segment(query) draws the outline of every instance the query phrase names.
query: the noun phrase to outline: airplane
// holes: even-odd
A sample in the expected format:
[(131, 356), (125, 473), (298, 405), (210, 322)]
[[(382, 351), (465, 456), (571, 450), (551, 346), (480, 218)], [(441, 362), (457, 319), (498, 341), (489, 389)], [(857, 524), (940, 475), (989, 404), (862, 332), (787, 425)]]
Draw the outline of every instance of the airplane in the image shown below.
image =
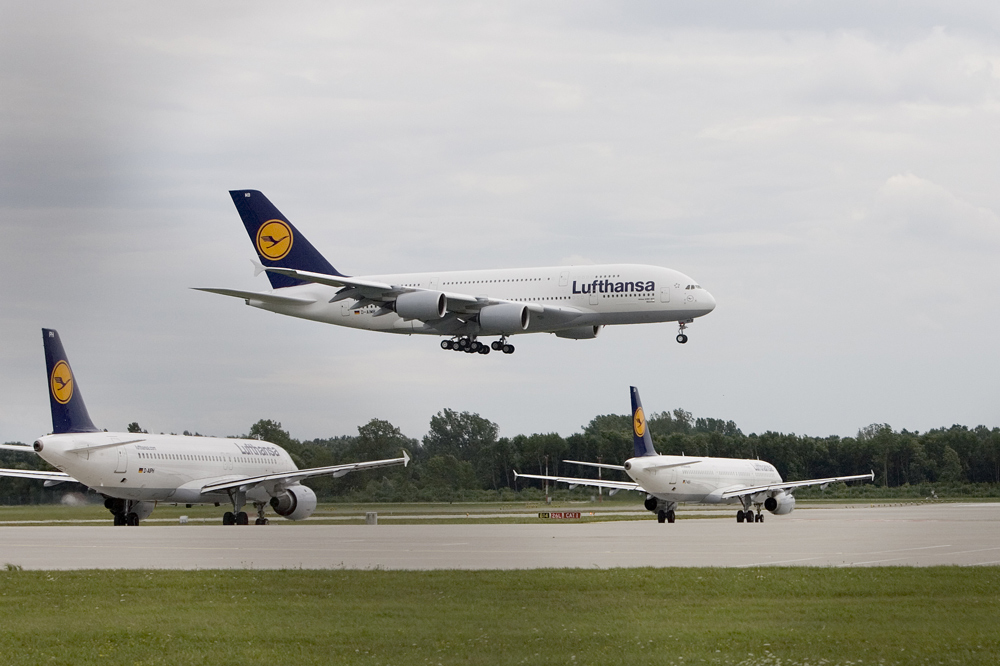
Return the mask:
[(634, 456), (620, 465), (567, 460), (563, 462), (625, 472), (634, 481), (630, 482), (514, 473), (515, 478), (529, 478), (569, 484), (570, 488), (582, 485), (611, 489), (612, 494), (620, 490), (646, 492), (644, 508), (656, 514), (659, 523), (674, 523), (679, 502), (712, 504), (741, 502), (742, 507), (736, 514), (736, 522), (764, 522), (763, 508), (775, 515), (786, 515), (794, 509), (795, 499), (792, 493), (796, 488), (819, 485), (825, 487), (831, 483), (874, 479), (874, 473), (789, 482), (783, 481), (773, 465), (762, 460), (721, 458), (698, 456), (694, 457), (657, 454), (654, 448), (637, 388), (633, 386), (631, 392)]
[(0, 476), (39, 479), (49, 486), (65, 482), (79, 482), (105, 497), (105, 506), (114, 516), (114, 525), (137, 525), (150, 515), (158, 502), (182, 504), (232, 504), (233, 509), (224, 513), (223, 525), (245, 525), (250, 522), (242, 507), (251, 502), (257, 511), (256, 525), (267, 525), (266, 508), (269, 504), (278, 516), (291, 520), (308, 519), (318, 504), (314, 491), (300, 482), (308, 478), (322, 476), (338, 478), (355, 471), (407, 464), (410, 459), (405, 450), (400, 458), (343, 464), (318, 468), (298, 469), (286, 450), (270, 442), (245, 439), (101, 431), (92, 422), (57, 331), (42, 328), (53, 429), (53, 433), (38, 438), (32, 446), (4, 444), (1, 449), (35, 453), (60, 471), (0, 469)]
[[(676, 342), (687, 343), (686, 325), (714, 310), (716, 303), (711, 294), (691, 278), (675, 270), (650, 265), (618, 264), (436, 272), (348, 277), (335, 269), (261, 192), (254, 190), (233, 190), (231, 196), (258, 255), (254, 277), (265, 271), (272, 287), (271, 293), (221, 288), (195, 288), (202, 291), (243, 299), (248, 305), (276, 313), (352, 328), (411, 335), (416, 334), (443, 336), (442, 349), (487, 354), (492, 350), (510, 354), (516, 350), (507, 337), (527, 333), (548, 332), (565, 339), (595, 339), (605, 326), (676, 321), (679, 325)], [(495, 336), (499, 337), (488, 345), (478, 339)]]

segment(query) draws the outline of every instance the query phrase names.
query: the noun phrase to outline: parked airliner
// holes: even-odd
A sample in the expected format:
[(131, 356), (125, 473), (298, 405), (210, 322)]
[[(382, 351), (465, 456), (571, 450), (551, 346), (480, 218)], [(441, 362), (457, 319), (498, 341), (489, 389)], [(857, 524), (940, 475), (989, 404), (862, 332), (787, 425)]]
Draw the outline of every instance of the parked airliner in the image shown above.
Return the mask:
[(408, 464), (410, 458), (404, 450), (403, 457), (299, 470), (283, 448), (265, 441), (225, 438), (100, 431), (93, 425), (57, 331), (43, 328), (43, 335), (53, 432), (36, 440), (32, 446), (0, 445), (2, 449), (35, 452), (60, 472), (0, 469), (0, 476), (40, 479), (51, 485), (69, 481), (80, 482), (105, 497), (105, 506), (113, 513), (115, 525), (136, 525), (151, 514), (157, 502), (188, 504), (231, 503), (234, 508), (223, 515), (223, 524), (248, 524), (248, 515), (242, 509), (249, 502), (257, 509), (256, 525), (267, 525), (265, 511), (268, 503), (278, 515), (290, 520), (303, 520), (313, 513), (318, 502), (314, 491), (299, 482), (310, 477), (323, 476), (341, 477), (353, 471)]
[[(714, 297), (694, 280), (678, 271), (649, 265), (622, 264), (460, 271), (350, 277), (338, 272), (261, 192), (253, 190), (237, 190), (230, 193), (258, 255), (256, 274), (266, 272), (273, 291), (259, 292), (207, 287), (199, 290), (243, 299), (247, 305), (282, 314), (347, 327), (384, 332), (444, 336), (441, 348), (487, 355), (491, 350), (514, 353), (507, 337), (518, 334), (548, 332), (565, 339), (595, 339), (604, 326), (664, 322), (679, 322), (678, 343), (689, 341), (685, 329), (694, 319), (710, 313), (715, 307)], [(498, 337), (489, 345), (479, 341), (480, 337)]]
[(658, 523), (674, 523), (679, 502), (712, 504), (741, 502), (742, 508), (736, 514), (737, 522), (763, 522), (762, 508), (776, 515), (788, 514), (794, 509), (795, 499), (792, 493), (795, 488), (858, 480), (874, 480), (874, 473), (790, 482), (784, 482), (773, 465), (760, 460), (660, 455), (654, 449), (637, 388), (631, 387), (634, 457), (619, 465), (574, 461), (565, 462), (625, 472), (634, 481), (628, 482), (514, 473), (515, 477), (537, 479), (569, 484), (571, 488), (581, 485), (621, 490), (646, 492), (645, 508), (657, 514)]

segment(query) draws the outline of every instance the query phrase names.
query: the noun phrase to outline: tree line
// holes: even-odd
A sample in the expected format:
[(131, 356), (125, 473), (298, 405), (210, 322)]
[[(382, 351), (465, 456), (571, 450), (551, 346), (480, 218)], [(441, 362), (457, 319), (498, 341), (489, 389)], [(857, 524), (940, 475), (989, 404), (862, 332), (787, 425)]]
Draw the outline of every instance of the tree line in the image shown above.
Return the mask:
[[(514, 498), (519, 490), (538, 487), (535, 482), (515, 481), (513, 471), (596, 478), (596, 470), (562, 462), (567, 459), (619, 464), (633, 455), (632, 424), (630, 415), (600, 415), (570, 437), (548, 432), (500, 438), (497, 424), (474, 413), (443, 409), (430, 419), (428, 432), (419, 440), (406, 436), (392, 423), (376, 418), (359, 427), (357, 435), (300, 441), (291, 437), (278, 421), (258, 420), (242, 438), (258, 438), (285, 447), (299, 467), (317, 467), (363, 460), (397, 457), (404, 448), (413, 456), (409, 467), (350, 474), (340, 479), (320, 478), (308, 481), (322, 500), (349, 499), (360, 501), (447, 501), (478, 498)], [(745, 435), (733, 421), (694, 417), (685, 410), (650, 414), (646, 420), (658, 453), (741, 458), (758, 458), (773, 463), (786, 481), (875, 472), (875, 487), (888, 488), (926, 484), (1000, 484), (1000, 428), (953, 426), (924, 432), (894, 431), (887, 423), (865, 426), (853, 437), (817, 437), (773, 432)], [(64, 492), (66, 487), (45, 488), (35, 480), (0, 478), (0, 502), (10, 504), (52, 501)], [(0, 450), (0, 466), (39, 470), (46, 466), (41, 458)], [(128, 430), (142, 433), (138, 423), (131, 423)]]

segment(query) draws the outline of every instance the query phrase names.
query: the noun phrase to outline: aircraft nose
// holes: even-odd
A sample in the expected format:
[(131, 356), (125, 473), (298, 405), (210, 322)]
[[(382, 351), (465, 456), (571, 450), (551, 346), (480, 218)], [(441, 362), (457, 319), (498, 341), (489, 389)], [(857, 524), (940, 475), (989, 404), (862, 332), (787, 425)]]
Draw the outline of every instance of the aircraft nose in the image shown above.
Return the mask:
[(714, 310), (716, 306), (716, 301), (712, 294), (706, 290), (703, 290), (704, 293), (700, 296), (698, 300), (700, 305), (704, 305), (707, 309), (708, 313)]

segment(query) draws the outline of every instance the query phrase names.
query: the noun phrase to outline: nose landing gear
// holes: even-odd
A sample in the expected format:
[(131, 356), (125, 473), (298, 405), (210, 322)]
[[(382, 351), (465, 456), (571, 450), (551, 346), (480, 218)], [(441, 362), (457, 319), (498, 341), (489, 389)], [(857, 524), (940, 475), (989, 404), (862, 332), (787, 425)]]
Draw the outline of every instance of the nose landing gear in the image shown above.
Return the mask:
[(686, 328), (688, 324), (693, 322), (693, 320), (685, 320), (679, 322), (679, 332), (676, 337), (676, 341), (681, 344), (684, 344), (688, 342), (688, 337), (685, 333)]

